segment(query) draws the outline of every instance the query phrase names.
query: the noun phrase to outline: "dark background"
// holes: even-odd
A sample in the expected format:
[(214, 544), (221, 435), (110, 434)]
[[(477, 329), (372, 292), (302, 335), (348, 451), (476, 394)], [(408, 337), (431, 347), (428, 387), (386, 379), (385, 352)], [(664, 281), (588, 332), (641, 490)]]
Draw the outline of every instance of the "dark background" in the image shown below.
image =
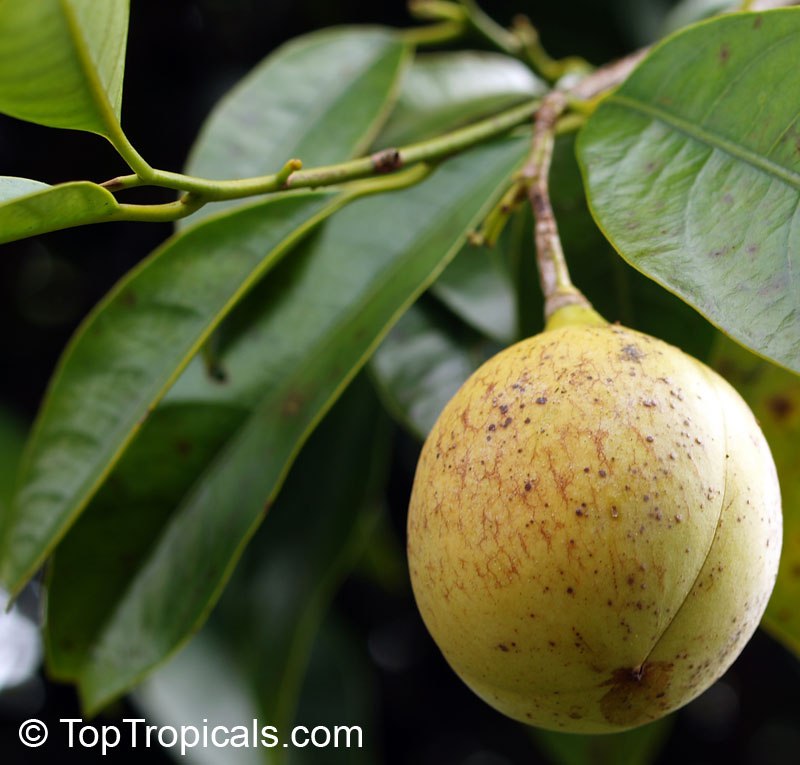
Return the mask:
[[(402, 2), (380, 4), (359, 0), (331, 3), (324, 0), (132, 0), (123, 114), (126, 133), (152, 166), (179, 171), (201, 123), (220, 95), (279, 43), (311, 29), (342, 23), (380, 23), (404, 26), (410, 22)], [(386, 764), (497, 765), (545, 762), (525, 728), (500, 716), (473, 696), (448, 669), (424, 629), (409, 595), (392, 597), (356, 577), (346, 583), (336, 602), (373, 666), (377, 688), (377, 751)], [(169, 225), (117, 223), (56, 233), (0, 247), (0, 406), (17, 414), (23, 423), (31, 421), (60, 352), (79, 321), (117, 279), (171, 233)], [(800, 663), (767, 636), (759, 632), (723, 681), (675, 717), (675, 727), (658, 762), (781, 765), (800, 761)], [(580, 54), (597, 64), (610, 60), (649, 40), (667, 0), (576, 0), (546, 3), (485, 2), (484, 7), (505, 24), (518, 11), (531, 15), (553, 55)], [(0, 172), (54, 183), (80, 179), (102, 181), (126, 170), (111, 147), (98, 136), (43, 128), (0, 116)], [(25, 751), (17, 741), (17, 725), (28, 716), (46, 720), (81, 716), (73, 690), (41, 680), (0, 696), (0, 761), (6, 763), (52, 762), (53, 748)], [(407, 500), (418, 444), (399, 434), (388, 498), (396, 534), (402, 540)], [(63, 762), (100, 762), (100, 757), (82, 749), (58, 755)], [(170, 200), (169, 193), (149, 189), (140, 199), (154, 202)], [(124, 704), (109, 712), (110, 721), (134, 714)], [(170, 762), (166, 755), (148, 749), (148, 762)], [(118, 750), (110, 759), (122, 762), (129, 756)]]

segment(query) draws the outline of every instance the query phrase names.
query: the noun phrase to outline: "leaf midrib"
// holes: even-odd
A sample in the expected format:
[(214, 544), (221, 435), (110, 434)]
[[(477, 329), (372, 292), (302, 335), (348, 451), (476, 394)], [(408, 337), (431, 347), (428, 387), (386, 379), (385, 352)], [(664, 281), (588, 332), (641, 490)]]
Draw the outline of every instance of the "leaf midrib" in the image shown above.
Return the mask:
[[(105, 480), (138, 433), (143, 423), (141, 412), (149, 413), (161, 399), (211, 334), (232, 309), (238, 300), (286, 254), (296, 242), (327, 217), (348, 201), (347, 195), (331, 194), (328, 202), (289, 235), (280, 241), (239, 286), (222, 308), (207, 322), (203, 331), (168, 375), (161, 375), (143, 390), (135, 409), (131, 409), (106, 439), (112, 445), (103, 450), (102, 470), (93, 469), (81, 483), (79, 489), (71, 494), (73, 500), (70, 511), (62, 515), (57, 532), (45, 549), (32, 564), (27, 565), (21, 575), (18, 569), (13, 581), (7, 582), (13, 592), (19, 589), (63, 537)], [(71, 352), (88, 327), (92, 326), (94, 319), (123, 292), (136, 276), (175, 241), (170, 239), (112, 289), (87, 318), (65, 353), (64, 362), (71, 357)], [(31, 451), (26, 456), (20, 475), (27, 475)], [(30, 444), (38, 443), (38, 424), (32, 434)], [(64, 367), (60, 367), (54, 377), (54, 381), (61, 376)], [(131, 411), (138, 413), (138, 419), (130, 416)]]
[[(304, 361), (287, 375), (282, 385), (259, 400), (248, 417), (231, 435), (209, 462), (201, 474), (177, 505), (174, 514), (142, 561), (126, 589), (126, 596), (119, 600), (98, 634), (97, 645), (105, 644), (109, 633), (114, 631), (119, 614), (129, 607), (129, 592), (134, 598), (144, 579), (152, 578), (164, 542), (180, 519), (193, 512), (205, 488), (215, 482), (227, 463), (237, 452), (238, 445), (258, 412), (263, 411), (269, 400), (279, 400), (286, 391), (296, 387), (296, 382), (318, 363), (328, 345), (328, 337), (346, 335), (348, 329), (358, 322), (366, 306), (373, 304), (375, 299), (396, 277), (397, 272), (408, 264), (393, 262), (377, 272), (372, 283), (358, 301), (351, 303), (330, 324), (327, 331), (313, 341)], [(466, 237), (466, 233), (490, 208), (500, 194), (496, 184), (492, 192), (464, 230), (464, 234), (442, 256), (438, 264), (382, 325), (380, 329), (330, 391), (322, 405), (309, 417), (293, 447), (285, 456), (276, 474), (267, 498), (268, 503), (274, 500), (299, 452), (314, 429), (372, 354), (394, 323), (455, 256)], [(193, 621), (196, 626), (204, 622), (220, 595), (242, 553), (261, 521), (261, 517), (254, 517), (247, 532), (236, 546), (202, 611)], [(106, 691), (96, 696), (91, 696), (91, 667), (80, 680), (82, 696), (87, 709), (93, 713), (118, 691)], [(194, 631), (190, 632), (173, 645), (165, 656), (151, 668), (164, 662), (184, 645)], [(438, 223), (432, 221), (428, 228), (432, 232)], [(136, 675), (140, 679), (147, 670), (140, 671)], [(423, 241), (433, 234), (427, 233)]]
[(800, 174), (772, 161), (749, 148), (709, 131), (694, 123), (664, 109), (618, 93), (608, 97), (610, 102), (661, 122), (694, 140), (715, 149), (723, 151), (736, 159), (746, 163), (767, 174), (771, 175), (794, 189), (800, 191)]
[(100, 79), (96, 64), (90, 53), (86, 38), (82, 33), (73, 8), (69, 0), (58, 0), (68, 28), (78, 62), (86, 78), (87, 84), (102, 124), (106, 131), (105, 135), (109, 138), (116, 135), (120, 132), (119, 116), (111, 102), (103, 84)]

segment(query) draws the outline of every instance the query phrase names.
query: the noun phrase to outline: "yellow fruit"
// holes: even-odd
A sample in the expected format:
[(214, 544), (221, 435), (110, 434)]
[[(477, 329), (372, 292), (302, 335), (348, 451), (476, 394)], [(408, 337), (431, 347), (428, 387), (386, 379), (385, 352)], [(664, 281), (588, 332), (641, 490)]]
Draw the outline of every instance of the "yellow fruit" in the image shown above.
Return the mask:
[(685, 704), (719, 678), (738, 655), (760, 621), (775, 580), (781, 544), (780, 496), (776, 472), (767, 444), (749, 408), (727, 382), (704, 365), (663, 341), (617, 325), (571, 325), (553, 320), (548, 331), (510, 347), (482, 365), (446, 406), (424, 445), (416, 473), (408, 518), (408, 554), (414, 593), (424, 621), (450, 665), (473, 691), (499, 711), (534, 726), (585, 733), (612, 732), (652, 721)]

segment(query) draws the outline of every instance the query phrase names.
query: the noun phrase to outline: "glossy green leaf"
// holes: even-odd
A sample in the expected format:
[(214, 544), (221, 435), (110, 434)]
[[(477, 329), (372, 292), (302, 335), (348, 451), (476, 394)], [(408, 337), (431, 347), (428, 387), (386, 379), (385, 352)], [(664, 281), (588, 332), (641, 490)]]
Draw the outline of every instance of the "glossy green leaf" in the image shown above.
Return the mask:
[(12, 414), (4, 408), (0, 408), (0, 537), (3, 528), (14, 490), (18, 468), (25, 439), (26, 429), (18, 417)]
[(0, 181), (0, 244), (64, 228), (111, 219), (119, 210), (118, 202), (107, 190), (98, 185), (88, 182), (73, 182), (53, 186), (26, 179), (2, 177)]
[[(191, 151), (186, 170), (191, 175), (220, 179), (244, 178), (276, 172), (291, 158), (300, 158), (307, 168), (339, 162), (362, 153), (367, 149), (393, 100), (400, 77), (411, 52), (396, 34), (380, 27), (327, 29), (292, 40), (270, 55), (227, 94), (217, 105), (205, 123)], [(199, 211), (201, 215), (220, 206), (214, 205)]]
[(380, 496), (388, 467), (389, 429), (374, 394), (364, 378), (357, 379), (311, 437), (287, 476), (286, 483), (237, 571), (236, 578), (217, 612), (221, 630), (226, 631), (258, 694), (260, 707), (265, 717), (280, 727), (288, 727), (296, 716), (299, 696), (315, 639), (335, 592), (364, 550), (381, 511)]
[[(570, 222), (560, 226), (560, 234), (573, 279), (599, 312), (608, 320), (638, 329), (679, 347), (697, 358), (704, 359), (708, 357), (715, 334), (713, 327), (685, 303), (628, 265), (618, 257), (595, 224), (587, 207), (578, 166), (575, 162), (572, 137), (557, 141), (551, 178), (551, 193), (557, 220)], [(529, 261), (520, 264), (524, 274), (531, 278), (535, 268), (532, 252)], [(543, 324), (541, 300), (537, 297), (535, 308), (538, 320), (535, 331), (541, 331)]]
[(405, 75), (396, 105), (376, 142), (377, 147), (399, 146), (428, 138), (486, 116), (546, 92), (546, 86), (522, 62), (496, 53), (459, 51), (418, 55)]
[(169, 241), (123, 279), (92, 313), (65, 352), (34, 430), (22, 470), (20, 490), (13, 505), (0, 560), (1, 579), (14, 591), (29, 578), (89, 501), (157, 401), (238, 299), (315, 223), (340, 203), (331, 193), (306, 192), (263, 201), (211, 220)]
[[(333, 666), (329, 665), (323, 675), (329, 679), (320, 686), (318, 665), (331, 641), (330, 629), (318, 634), (332, 597), (372, 535), (378, 511), (376, 500), (382, 486), (388, 454), (387, 430), (368, 385), (362, 379), (349, 390), (311, 438), (295, 464), (274, 507), (240, 562), (230, 585), (206, 627), (176, 657), (147, 680), (135, 696), (148, 717), (167, 725), (195, 724), (204, 718), (229, 725), (256, 718), (276, 727), (285, 737), (293, 724), (363, 724), (365, 718), (345, 719), (342, 702), (358, 679), (350, 676), (345, 688), (338, 687), (339, 703), (324, 697), (329, 706), (320, 710), (318, 703), (323, 687), (330, 687)], [(50, 596), (57, 599), (61, 615), (71, 607), (84, 608), (79, 587), (83, 579), (97, 574), (83, 568), (60, 580)], [(286, 761), (283, 747), (249, 759), (219, 751), (212, 762), (263, 762), (276, 763)], [(71, 636), (60, 619), (49, 627), (53, 642), (67, 643)], [(208, 762), (208, 752), (194, 751), (188, 754), (193, 762)], [(220, 692), (210, 697), (202, 690), (210, 683)], [(87, 524), (77, 534), (91, 536)]]
[[(0, 581), (18, 585), (35, 568), (85, 506), (157, 400), (231, 307), (308, 229), (344, 201), (325, 193), (297, 193), (253, 204), (234, 216), (219, 216), (206, 227), (188, 229), (185, 237), (172, 240), (121, 282), (94, 313), (63, 359), (33, 438), (25, 481), (14, 512), (12, 533), (0, 562)], [(270, 112), (278, 123), (259, 123), (255, 132), (281, 144), (276, 150), (294, 155), (318, 140), (332, 156), (341, 158), (369, 142), (406, 56), (406, 47), (384, 30), (335, 30), (310, 36), (285, 46), (230, 95), (209, 122), (195, 148), (192, 169), (211, 169), (215, 162), (226, 163), (235, 153), (242, 164), (227, 170), (245, 174), (259, 172), (255, 166), (265, 155), (253, 132), (253, 103)], [(339, 78), (335, 83), (319, 79), (318, 68)], [(325, 66), (325, 54), (342, 58)], [(215, 150), (227, 145), (230, 156)]]
[(4, 0), (0, 5), (0, 111), (25, 120), (54, 127), (86, 130), (110, 137), (119, 131), (129, 6), (128, 0)]
[[(108, 480), (58, 548), (48, 571), (47, 662), (51, 675), (63, 680), (78, 680), (106, 622), (139, 568), (145, 565), (153, 547), (169, 522), (171, 512), (191, 488), (192, 484), (223, 447), (226, 434), (241, 426), (248, 413), (244, 407), (228, 404), (185, 403), (158, 407), (144, 425), (139, 436), (125, 453)], [(177, 603), (181, 600), (177, 588), (191, 586), (182, 579), (172, 583)]]
[(770, 632), (800, 656), (800, 378), (757, 357), (721, 335), (714, 349), (712, 365), (734, 385), (752, 409), (770, 446), (777, 467), (781, 488), (784, 523), (784, 537), (778, 578), (762, 624)]
[(485, 334), (503, 344), (510, 344), (516, 337), (518, 325), (514, 286), (512, 282), (507, 253), (503, 242), (493, 248), (477, 247), (468, 243), (437, 280), (432, 289), (436, 297), (469, 324)]
[(649, 765), (655, 762), (672, 726), (672, 718), (666, 718), (659, 721), (626, 732), (608, 735), (579, 735), (540, 730), (533, 730), (534, 739), (553, 765), (626, 765)]
[(445, 405), (467, 378), (481, 363), (500, 350), (500, 346), (466, 325), (441, 307), (430, 301), (422, 300), (411, 307), (391, 330), (374, 355), (370, 367), (389, 412), (421, 440), (426, 437)]
[[(248, 297), (241, 309), (248, 319), (221, 337), (217, 363), (227, 382), (211, 381), (199, 361), (189, 366), (161, 407), (205, 401), (207, 406), (248, 408), (247, 420), (224, 432), (224, 445), (202, 471), (193, 470), (193, 481), (145, 557), (121, 575), (130, 578), (108, 618), (98, 617), (103, 630), (81, 668), (80, 686), (87, 708), (96, 709), (140, 680), (144, 674), (180, 646), (204, 620), (247, 541), (263, 518), (301, 444), (400, 313), (426, 288), (461, 245), (468, 231), (497, 197), (507, 177), (525, 156), (527, 140), (509, 139), (474, 150), (445, 162), (427, 181), (406, 190), (353, 202), (328, 221)], [(92, 602), (98, 599), (84, 587), (83, 596)]]
[(800, 157), (797, 137), (800, 133), (800, 78), (793, 76), (800, 39), (800, 9), (787, 9), (759, 14), (732, 14), (692, 27), (658, 46), (620, 88), (603, 101), (583, 130), (579, 140), (579, 155), (585, 175), (590, 204), (597, 221), (621, 255), (634, 266), (688, 302), (714, 324), (746, 346), (788, 368), (800, 371)]

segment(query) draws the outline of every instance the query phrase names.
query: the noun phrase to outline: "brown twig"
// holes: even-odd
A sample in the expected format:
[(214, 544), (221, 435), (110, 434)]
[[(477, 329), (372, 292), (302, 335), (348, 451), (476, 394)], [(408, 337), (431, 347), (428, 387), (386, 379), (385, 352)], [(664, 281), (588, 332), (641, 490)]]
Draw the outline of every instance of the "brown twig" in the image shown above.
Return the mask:
[(554, 147), (557, 121), (568, 105), (567, 94), (554, 90), (543, 101), (536, 115), (530, 156), (520, 175), (527, 185), (528, 194), (535, 218), (535, 239), (537, 262), (542, 291), (545, 299), (545, 319), (549, 319), (557, 310), (567, 305), (591, 306), (584, 295), (572, 284), (562, 247), (549, 192), (549, 175)]

